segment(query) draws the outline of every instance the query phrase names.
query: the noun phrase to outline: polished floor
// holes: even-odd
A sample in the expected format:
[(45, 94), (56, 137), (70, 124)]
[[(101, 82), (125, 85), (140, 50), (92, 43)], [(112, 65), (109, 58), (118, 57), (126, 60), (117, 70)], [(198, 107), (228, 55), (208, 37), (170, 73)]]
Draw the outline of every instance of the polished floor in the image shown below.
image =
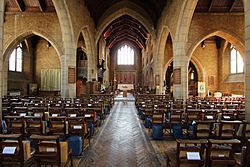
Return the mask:
[(129, 166), (131, 167), (136, 166), (148, 167), (155, 166), (162, 166), (150, 142), (147, 134), (144, 128), (141, 124), (138, 118), (134, 102), (123, 100), (118, 100), (115, 104), (110, 114), (102, 126), (97, 134), (93, 139), (91, 147), (86, 152), (85, 159), (84, 157), (79, 166), (92, 166), (105, 167), (120, 166), (118, 167)]

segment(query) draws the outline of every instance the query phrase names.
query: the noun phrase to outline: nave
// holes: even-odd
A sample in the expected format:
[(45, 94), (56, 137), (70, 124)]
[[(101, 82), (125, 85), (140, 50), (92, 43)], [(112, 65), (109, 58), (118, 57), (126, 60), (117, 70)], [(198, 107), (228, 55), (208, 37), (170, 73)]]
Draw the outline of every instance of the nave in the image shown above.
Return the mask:
[(106, 120), (104, 124), (100, 129), (98, 133), (93, 140), (93, 143), (89, 150), (87, 150), (86, 157), (82, 161), (79, 166), (130, 166), (141, 166), (145, 167), (150, 166), (161, 166), (160, 162), (155, 155), (155, 152), (149, 140), (147, 133), (145, 133), (145, 129), (138, 118), (137, 113), (134, 102), (121, 101), (117, 101), (113, 107), (110, 114)]

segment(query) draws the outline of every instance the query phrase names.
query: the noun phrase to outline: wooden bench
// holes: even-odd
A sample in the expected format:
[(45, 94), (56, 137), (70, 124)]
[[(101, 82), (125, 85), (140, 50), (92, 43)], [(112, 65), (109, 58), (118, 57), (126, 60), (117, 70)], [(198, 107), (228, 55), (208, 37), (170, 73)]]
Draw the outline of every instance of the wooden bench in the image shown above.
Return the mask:
[(235, 165), (236, 162), (233, 156), (234, 154), (234, 147), (240, 144), (241, 143), (240, 141), (236, 139), (224, 140), (213, 139), (209, 139), (208, 145), (207, 162), (208, 167), (211, 167), (215, 165), (213, 164), (223, 164), (224, 166), (229, 165)]
[(177, 144), (177, 152), (176, 156), (177, 162), (177, 167), (181, 166), (181, 164), (193, 164), (194, 166), (198, 165), (199, 167), (203, 166), (206, 162), (205, 160), (206, 158), (206, 154), (205, 150), (206, 146), (205, 146), (208, 142), (208, 141), (204, 139), (197, 140), (179, 139), (178, 139), (176, 140)]
[[(22, 140), (22, 135), (20, 134), (0, 134), (0, 166), (2, 166), (6, 163), (19, 163), (19, 166), (23, 167), (25, 162), (24, 159), (24, 150)], [(8, 139), (15, 139), (13, 140), (12, 141)]]
[[(31, 135), (31, 139), (37, 143), (33, 157), (38, 167), (41, 167), (41, 165), (57, 165), (58, 167), (65, 166), (69, 163), (69, 160), (71, 162), (71, 166), (73, 166), (73, 163), (71, 150), (69, 151), (68, 152), (67, 142), (64, 143), (65, 148), (62, 148), (62, 144), (60, 144), (59, 140), (59, 136), (51, 136), (35, 135)], [(67, 154), (66, 156), (64, 155)], [(65, 156), (64, 158), (62, 157)]]

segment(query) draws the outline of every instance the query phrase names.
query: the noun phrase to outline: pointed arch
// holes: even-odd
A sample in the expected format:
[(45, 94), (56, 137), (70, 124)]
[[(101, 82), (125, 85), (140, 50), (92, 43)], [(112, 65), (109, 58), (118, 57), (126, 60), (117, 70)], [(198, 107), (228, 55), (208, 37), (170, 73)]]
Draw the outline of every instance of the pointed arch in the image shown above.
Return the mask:
[(54, 39), (48, 34), (44, 32), (32, 31), (28, 31), (23, 33), (22, 33), (18, 35), (14, 38), (7, 41), (3, 51), (3, 62), (6, 63), (8, 62), (8, 59), (10, 55), (10, 53), (13, 49), (14, 48), (21, 42), (25, 39), (31, 36), (36, 35), (41, 37), (48, 41), (54, 48), (56, 51), (61, 65), (61, 59), (60, 55), (62, 55), (62, 51), (58, 48), (60, 48)]
[(233, 44), (238, 49), (240, 53), (244, 53), (244, 43), (243, 39), (242, 39), (234, 33), (224, 30), (212, 30), (214, 31), (207, 32), (201, 36), (202, 37), (195, 42), (193, 44), (189, 49), (187, 53), (187, 57), (188, 56), (190, 60), (195, 50), (200, 43), (206, 39), (213, 36), (218, 36)]
[(102, 18), (100, 20), (97, 27), (98, 27), (95, 40), (96, 39), (95, 43), (97, 44), (99, 39), (101, 35), (105, 29), (111, 22), (124, 15), (128, 15), (133, 18), (139, 21), (146, 29), (150, 34), (153, 37), (155, 37), (153, 27), (153, 23), (146, 11), (139, 6), (131, 2), (127, 1), (123, 1), (113, 5), (104, 13)]

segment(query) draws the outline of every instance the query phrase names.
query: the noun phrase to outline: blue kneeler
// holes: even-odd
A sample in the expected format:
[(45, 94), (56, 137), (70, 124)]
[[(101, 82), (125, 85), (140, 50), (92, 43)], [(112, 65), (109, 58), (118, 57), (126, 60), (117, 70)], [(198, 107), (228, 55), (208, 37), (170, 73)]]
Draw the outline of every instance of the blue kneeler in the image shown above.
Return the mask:
[(163, 137), (163, 128), (162, 124), (156, 124), (152, 126), (152, 135), (153, 139), (157, 140), (161, 140)]
[(75, 156), (80, 156), (82, 154), (83, 150), (83, 146), (82, 137), (78, 136), (70, 136), (68, 139), (68, 148), (71, 149), (72, 149), (72, 155)]

